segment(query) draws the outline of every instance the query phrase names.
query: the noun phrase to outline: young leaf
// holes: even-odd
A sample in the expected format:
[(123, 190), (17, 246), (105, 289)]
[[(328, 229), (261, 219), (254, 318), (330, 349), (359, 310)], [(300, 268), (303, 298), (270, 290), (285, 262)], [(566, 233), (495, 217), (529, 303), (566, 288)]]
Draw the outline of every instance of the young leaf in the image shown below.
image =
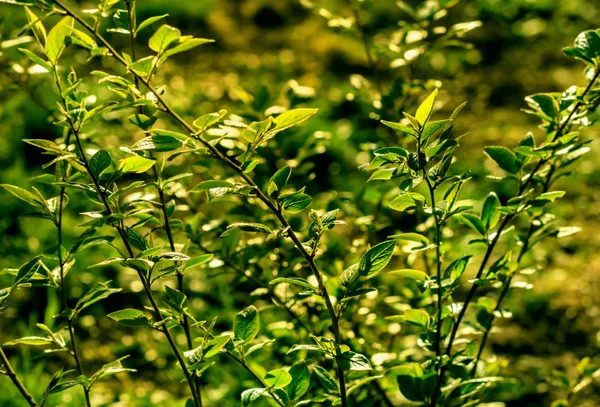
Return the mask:
[(292, 376), (286, 370), (282, 369), (277, 369), (270, 371), (265, 375), (264, 380), (267, 386), (271, 388), (281, 388), (286, 386), (292, 382)]
[(339, 393), (339, 389), (337, 381), (335, 380), (327, 370), (317, 365), (313, 366), (314, 373), (317, 375), (317, 378), (321, 384), (327, 391), (336, 393), (337, 394)]
[(311, 205), (313, 199), (308, 195), (304, 193), (300, 192), (290, 194), (286, 195), (279, 198), (279, 201), (284, 211), (294, 214), (300, 212), (306, 208)]
[(267, 390), (262, 388), (254, 388), (243, 391), (241, 395), (242, 406), (245, 407), (249, 406), (253, 402), (257, 399), (262, 396), (271, 397), (271, 396)]
[(110, 166), (111, 162), (111, 157), (108, 151), (102, 149), (98, 151), (90, 158), (89, 162), (90, 170), (93, 176), (97, 179), (99, 178), (101, 173)]
[(429, 327), (430, 320), (430, 316), (427, 312), (420, 309), (409, 309), (404, 311), (404, 319), (407, 323), (427, 328)]
[(271, 178), (268, 185), (268, 195), (273, 198), (277, 197), (283, 189), (286, 186), (291, 174), (291, 168), (288, 166), (284, 166), (275, 173)]
[(318, 109), (312, 109), (305, 108), (299, 109), (290, 110), (279, 115), (273, 120), (275, 125), (268, 133), (272, 136), (279, 132), (297, 125), (302, 123), (312, 116), (317, 113)]
[(177, 40), (181, 37), (181, 33), (179, 29), (170, 26), (165, 24), (160, 27), (152, 36), (149, 41), (149, 47), (158, 54), (162, 54), (168, 47), (171, 43)]
[(365, 253), (359, 262), (358, 271), (361, 276), (372, 276), (380, 272), (389, 262), (392, 256), (396, 242), (394, 241), (386, 241), (374, 246)]
[(197, 193), (206, 191), (215, 188), (234, 188), (235, 186), (234, 184), (226, 181), (216, 180), (211, 180), (207, 181), (203, 181), (201, 182), (191, 190), (188, 192), (193, 193)]
[(418, 108), (415, 116), (420, 125), (423, 126), (426, 124), (430, 117), (433, 110), (433, 106), (438, 93), (437, 87), (425, 100)]
[(146, 151), (167, 152), (175, 150), (183, 146), (182, 141), (174, 137), (166, 135), (156, 135), (147, 137), (139, 141), (132, 146), (132, 150), (137, 151)]
[(248, 342), (255, 338), (259, 331), (260, 327), (260, 320), (258, 310), (253, 306), (249, 306), (236, 315), (234, 323), (234, 331), (235, 337), (247, 342)]
[(106, 298), (111, 295), (122, 291), (122, 288), (109, 288), (108, 283), (100, 283), (95, 286), (82, 297), (78, 301), (73, 310), (73, 314), (72, 318), (74, 319), (81, 311), (99, 301)]
[(228, 226), (226, 232), (222, 233), (220, 237), (224, 237), (230, 234), (237, 229), (248, 232), (262, 233), (269, 234), (273, 231), (267, 226), (262, 224), (256, 223), (236, 223)]
[(305, 362), (299, 362), (294, 364), (289, 371), (290, 376), (291, 375), (292, 379), (286, 390), (290, 399), (293, 400), (297, 400), (303, 396), (308, 390), (310, 383), (310, 374), (307, 366)]
[(389, 272), (389, 274), (394, 275), (401, 277), (412, 279), (416, 281), (423, 282), (428, 280), (429, 276), (424, 272), (419, 270), (413, 269), (399, 269), (401, 270), (396, 270)]
[(300, 286), (309, 289), (313, 290), (317, 287), (312, 286), (308, 281), (302, 278), (296, 277), (280, 277), (272, 280), (269, 284), (274, 284), (285, 283)]
[(121, 173), (143, 173), (147, 171), (155, 164), (155, 160), (150, 159), (139, 156), (131, 156), (133, 157), (128, 157), (120, 161), (119, 162), (118, 168)]
[(165, 18), (169, 15), (165, 14), (163, 15), (151, 17), (145, 20), (141, 23), (138, 26), (136, 30), (136, 34), (138, 33), (152, 24)]
[(520, 167), (517, 158), (514, 153), (507, 148), (502, 146), (494, 146), (490, 147), (486, 147), (484, 150), (486, 154), (490, 158), (497, 163), (499, 167), (506, 171), (510, 173), (515, 174), (519, 171)]
[(47, 38), (47, 34), (44, 26), (40, 18), (27, 7), (25, 7), (26, 15), (34, 35), (40, 44), (43, 46), (45, 45)]
[(338, 358), (338, 362), (344, 371), (367, 371), (372, 370), (369, 360), (364, 355), (350, 351), (342, 353), (340, 358)]
[(500, 206), (500, 202), (496, 194), (492, 191), (486, 198), (483, 205), (481, 215), (481, 220), (486, 230), (494, 227), (498, 221), (500, 216), (500, 212), (498, 209)]
[(73, 17), (67, 16), (57, 23), (48, 34), (45, 49), (46, 54), (51, 63), (55, 65), (65, 48), (66, 44), (65, 45), (66, 38), (71, 32), (71, 30), (74, 25)]
[(128, 308), (130, 309), (125, 309), (114, 312), (107, 315), (110, 318), (125, 326), (135, 327), (144, 325), (148, 325), (149, 320), (145, 313), (141, 311), (134, 309)]
[(7, 184), (0, 184), (0, 187), (4, 188), (5, 190), (21, 200), (33, 206), (40, 208), (44, 206), (38, 197), (32, 193), (26, 190), (19, 187)]

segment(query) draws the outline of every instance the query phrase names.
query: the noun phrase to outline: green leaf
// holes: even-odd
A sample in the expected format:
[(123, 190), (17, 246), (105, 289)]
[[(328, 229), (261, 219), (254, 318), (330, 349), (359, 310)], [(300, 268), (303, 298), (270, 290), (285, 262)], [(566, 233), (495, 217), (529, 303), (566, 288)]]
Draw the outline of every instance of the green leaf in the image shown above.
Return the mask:
[(272, 136), (279, 132), (287, 129), (302, 123), (312, 116), (317, 113), (318, 109), (302, 108), (304, 109), (296, 109), (285, 112), (276, 117), (273, 121), (275, 125), (269, 132), (269, 135)]
[(416, 138), (417, 137), (419, 136), (419, 133), (414, 129), (413, 128), (400, 123), (393, 122), (382, 120), (381, 123), (395, 130), (397, 130), (403, 132), (412, 136)]
[(54, 70), (52, 66), (46, 61), (41, 58), (32, 52), (28, 50), (23, 48), (19, 48), (19, 50), (35, 63), (39, 65), (45, 69), (49, 72), (53, 72)]
[(95, 179), (99, 178), (101, 173), (110, 166), (111, 162), (111, 157), (108, 151), (101, 149), (96, 152), (89, 160), (90, 171), (92, 175)]
[(397, 211), (403, 211), (419, 207), (422, 207), (425, 202), (425, 198), (421, 195), (417, 193), (413, 192), (407, 192), (403, 193), (390, 202), (389, 207)]
[(235, 337), (240, 339), (245, 342), (249, 342), (257, 336), (260, 328), (260, 320), (258, 310), (253, 306), (249, 306), (236, 315), (234, 323), (234, 331)]
[(207, 254), (201, 255), (200, 256), (193, 258), (184, 264), (183, 268), (184, 271), (191, 268), (199, 266), (206, 263), (213, 258), (214, 255), (211, 253)]
[(383, 242), (368, 250), (363, 256), (359, 262), (358, 271), (361, 276), (372, 276), (378, 273), (388, 264), (392, 257), (396, 241), (393, 240), (389, 241)]
[(500, 217), (500, 213), (499, 209), (500, 205), (500, 202), (497, 196), (494, 192), (491, 192), (486, 198), (483, 205), (481, 215), (481, 220), (486, 230), (488, 230), (496, 225)]
[(191, 38), (183, 39), (183, 36), (177, 45), (170, 47), (164, 52), (164, 56), (166, 57), (181, 53), (192, 49), (198, 46), (209, 43), (213, 43), (215, 41), (211, 39), (199, 38)]
[(486, 147), (484, 150), (486, 154), (490, 158), (497, 163), (499, 167), (506, 171), (510, 173), (515, 174), (519, 171), (520, 167), (519, 163), (517, 158), (513, 152), (507, 148), (502, 146), (493, 146), (491, 147)]
[(309, 289), (314, 290), (317, 288), (312, 285), (306, 280), (302, 278), (296, 277), (280, 277), (272, 280), (271, 280), (269, 284), (274, 284), (285, 283), (300, 286)]
[(32, 336), (28, 336), (10, 341), (3, 344), (5, 346), (23, 345), (34, 346), (43, 346), (48, 345), (54, 343), (54, 342), (51, 338), (45, 337)]
[(372, 376), (366, 377), (360, 380), (349, 388), (347, 392), (348, 396), (355, 392), (356, 391), (361, 387), (370, 382), (376, 380), (383, 378), (385, 376), (379, 375), (377, 376)]
[(554, 202), (559, 199), (563, 197), (565, 195), (566, 191), (553, 191), (549, 192), (543, 193), (533, 199), (531, 202), (534, 206), (542, 206), (548, 203)]
[(188, 192), (193, 193), (198, 193), (206, 191), (211, 189), (218, 188), (233, 188), (236, 186), (232, 183), (227, 181), (217, 180), (209, 180), (207, 181), (203, 181), (201, 182), (191, 190)]
[(104, 365), (89, 378), (90, 386), (98, 380), (115, 375), (116, 374), (124, 372), (134, 372), (137, 370), (123, 367), (122, 361), (130, 356), (125, 356)]
[(426, 328), (429, 328), (430, 318), (429, 314), (425, 311), (418, 309), (409, 309), (404, 311), (404, 318), (405, 322), (414, 325)]
[(12, 286), (15, 287), (20, 284), (28, 282), (32, 277), (39, 269), (41, 266), (40, 262), (41, 256), (36, 256), (21, 266), (18, 270), (14, 280), (13, 281)]
[(277, 369), (270, 371), (265, 375), (264, 380), (267, 386), (271, 388), (281, 388), (286, 386), (291, 383), (292, 377), (286, 370), (282, 369)]
[(225, 336), (218, 336), (207, 342), (204, 348), (204, 353), (203, 357), (206, 359), (210, 358), (220, 353), (223, 348), (228, 344), (232, 337), (224, 335)]
[(486, 232), (486, 229), (483, 223), (477, 216), (470, 214), (462, 213), (464, 214), (458, 214), (457, 216), (460, 221), (479, 233), (481, 236), (485, 236)]
[(262, 396), (271, 397), (267, 390), (262, 388), (254, 388), (243, 391), (241, 395), (242, 406), (245, 407), (249, 406), (253, 402), (257, 399)]
[(580, 33), (574, 42), (574, 47), (570, 47), (563, 49), (566, 54), (590, 63), (594, 65), (598, 62), (596, 60), (600, 55), (600, 36), (598, 32), (599, 31), (590, 30)]
[(138, 26), (135, 32), (138, 33), (152, 24), (165, 18), (170, 15), (166, 14), (163, 15), (151, 17), (145, 20), (141, 23)]
[(372, 370), (369, 360), (364, 355), (350, 351), (342, 353), (338, 360), (339, 365), (343, 370), (348, 371), (367, 371)]
[(415, 116), (420, 125), (423, 126), (427, 123), (430, 117), (433, 110), (433, 106), (438, 93), (437, 87), (425, 100), (418, 108)]
[(198, 128), (200, 133), (204, 132), (207, 128), (217, 123), (227, 114), (227, 110), (221, 110), (217, 112), (204, 115), (197, 119), (193, 122), (193, 126)]
[(390, 180), (396, 172), (396, 168), (384, 168), (386, 169), (381, 169), (376, 171), (372, 174), (368, 180), (369, 182), (375, 180)]
[(149, 41), (149, 47), (158, 54), (162, 54), (168, 47), (171, 43), (177, 40), (181, 37), (181, 33), (179, 29), (170, 26), (165, 24), (160, 27), (152, 36)]
[(19, 187), (7, 184), (0, 184), (0, 187), (4, 188), (8, 192), (19, 199), (31, 205), (39, 208), (43, 208), (44, 204), (40, 201), (39, 197), (28, 191)]
[(293, 400), (297, 400), (303, 396), (308, 390), (310, 383), (310, 374), (307, 366), (305, 362), (299, 362), (294, 364), (289, 371), (290, 376), (291, 375), (292, 379), (286, 390), (290, 399)]
[(394, 373), (396, 373), (400, 391), (404, 397), (413, 402), (421, 402), (427, 400), (434, 390), (436, 376), (435, 372), (429, 372), (425, 373), (420, 365), (416, 363), (412, 363), (394, 368)]
[(444, 278), (449, 278), (455, 281), (459, 280), (462, 275), (466, 269), (469, 261), (472, 256), (464, 256), (460, 258), (455, 260), (445, 269), (444, 274)]
[(248, 232), (262, 233), (269, 234), (273, 232), (268, 226), (258, 223), (236, 223), (228, 226), (226, 232), (222, 233), (220, 237), (224, 237), (228, 235), (237, 229)]
[(127, 239), (132, 246), (141, 251), (147, 250), (149, 248), (148, 243), (144, 237), (144, 236), (139, 233), (136, 229), (129, 227), (127, 230)]
[(302, 192), (298, 192), (282, 196), (278, 200), (284, 211), (294, 214), (300, 212), (306, 208), (311, 205), (313, 199), (308, 195)]
[(25, 9), (27, 18), (35, 37), (42, 46), (44, 46), (46, 42), (47, 38), (47, 34), (44, 26), (40, 18), (27, 7)]
[(401, 270), (396, 270), (389, 272), (389, 274), (401, 277), (412, 279), (416, 281), (423, 282), (428, 280), (429, 276), (424, 272), (419, 270), (413, 269), (399, 269)]
[(101, 283), (96, 285), (82, 297), (78, 301), (73, 310), (73, 319), (83, 310), (88, 307), (99, 301), (108, 297), (111, 295), (122, 291), (122, 288), (109, 288), (108, 283)]
[(155, 160), (150, 159), (139, 156), (131, 156), (133, 157), (128, 157), (119, 161), (118, 168), (121, 173), (143, 173), (149, 170), (155, 164)]
[(314, 365), (313, 368), (314, 373), (317, 375), (317, 378), (322, 385), (327, 391), (332, 392), (339, 394), (339, 390), (338, 383), (331, 375), (327, 370), (317, 365)]
[(447, 129), (452, 124), (452, 120), (442, 120), (438, 121), (428, 122), (425, 126), (422, 132), (422, 141), (426, 140), (432, 137), (437, 137), (441, 133)]
[(291, 174), (292, 169), (288, 166), (284, 166), (275, 173), (271, 178), (268, 185), (268, 195), (273, 198), (277, 197), (282, 190), (286, 186)]
[(178, 139), (170, 136), (160, 135), (156, 135), (147, 137), (139, 141), (132, 146), (132, 150), (137, 151), (148, 151), (167, 152), (175, 150), (183, 146), (183, 142)]
[(46, 54), (51, 63), (55, 66), (66, 45), (65, 42), (66, 38), (71, 32), (71, 30), (74, 25), (74, 21), (72, 17), (68, 16), (65, 17), (54, 26), (48, 34), (45, 49)]
[(393, 239), (400, 240), (411, 241), (420, 243), (425, 246), (430, 244), (428, 243), (430, 243), (428, 238), (420, 234), (416, 233), (399, 233), (401, 234), (396, 234), (388, 237)]
[(116, 311), (107, 315), (110, 318), (125, 326), (135, 327), (144, 325), (148, 325), (149, 320), (145, 313), (139, 310), (129, 308), (117, 311)]
[(144, 77), (148, 76), (152, 71), (156, 65), (157, 61), (157, 57), (152, 55), (140, 59), (127, 66), (128, 70), (132, 71), (141, 76)]

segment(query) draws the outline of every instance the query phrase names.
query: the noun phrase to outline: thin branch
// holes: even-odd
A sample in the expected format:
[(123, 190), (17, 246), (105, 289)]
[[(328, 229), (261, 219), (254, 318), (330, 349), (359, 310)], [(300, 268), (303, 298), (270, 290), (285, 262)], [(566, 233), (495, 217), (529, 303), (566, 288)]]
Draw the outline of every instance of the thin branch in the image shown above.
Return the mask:
[[(98, 180), (91, 170), (89, 163), (84, 150), (78, 128), (71, 117), (67, 113), (66, 117), (69, 126), (74, 136), (84, 166), (95, 187), (96, 190), (108, 214), (114, 214), (107, 199), (105, 192), (100, 185)], [(186, 378), (194, 399), (196, 406), (201, 407), (201, 403), (198, 399), (193, 381), (182, 356), (166, 324), (162, 324), (159, 330), (164, 333), (174, 354), (177, 359)], [(140, 270), (136, 270), (141, 281), (144, 289), (153, 309), (157, 322), (162, 320), (160, 309), (154, 297), (150, 286), (146, 278)], [(116, 224), (116, 228), (130, 257), (135, 257), (134, 253), (128, 240), (127, 235), (122, 225)], [(58, 76), (55, 71), (55, 79), (59, 92), (62, 104), (64, 105), (66, 111), (68, 111), (68, 107), (66, 99), (62, 96), (62, 90)]]
[(6, 373), (22, 395), (31, 407), (37, 407), (38, 405), (32, 396), (25, 387), (17, 375), (15, 371), (9, 361), (1, 346), (0, 347), (0, 359), (4, 365), (6, 369)]
[[(152, 169), (157, 192), (159, 196), (159, 201), (164, 221), (164, 228), (169, 244), (171, 251), (175, 252), (175, 245), (167, 210), (165, 197), (163, 188), (161, 184), (161, 179), (155, 165)], [(128, 20), (131, 55), (133, 62), (137, 60), (135, 47), (136, 29), (136, 23), (135, 0), (125, 0), (128, 13)], [(193, 347), (190, 325), (188, 316), (184, 313), (182, 317), (182, 323), (187, 343), (188, 349), (192, 351)], [(185, 295), (184, 278), (184, 273), (177, 269), (177, 282), (178, 290)], [(200, 377), (194, 375), (194, 381), (198, 399), (202, 406), (202, 397), (200, 387)], [(139, 90), (139, 79), (134, 76), (135, 86)], [(143, 112), (143, 108), (141, 105), (137, 110), (141, 115)], [(151, 152), (149, 157), (153, 158)]]
[[(69, 310), (67, 298), (67, 291), (65, 283), (64, 266), (66, 259), (63, 259), (62, 253), (63, 231), (62, 227), (64, 210), (64, 200), (66, 193), (66, 187), (60, 187), (58, 213), (58, 219), (56, 223), (58, 242), (57, 254), (59, 263), (60, 283), (60, 288), (63, 312)], [(67, 317), (67, 323), (71, 344), (72, 352), (78, 373), (85, 376), (78, 350), (76, 338), (71, 317)], [(88, 386), (82, 385), (82, 387), (87, 407), (91, 407), (90, 392)], [(67, 150), (70, 143), (71, 130), (67, 130), (64, 142)], [(65, 182), (68, 169), (68, 164), (64, 164), (64, 172), (61, 181)]]

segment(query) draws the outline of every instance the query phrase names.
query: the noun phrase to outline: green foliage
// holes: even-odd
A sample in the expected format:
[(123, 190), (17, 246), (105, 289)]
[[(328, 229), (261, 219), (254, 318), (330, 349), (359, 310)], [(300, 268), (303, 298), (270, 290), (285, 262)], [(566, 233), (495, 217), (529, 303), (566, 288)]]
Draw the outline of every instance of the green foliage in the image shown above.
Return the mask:
[[(566, 217), (560, 206), (571, 185), (555, 191), (553, 183), (576, 172), (574, 163), (591, 149), (582, 132), (599, 118), (600, 31), (583, 31), (563, 53), (584, 61), (586, 86), (526, 97), (527, 112), (540, 121), (544, 138), (528, 133), (516, 143), (502, 138), (476, 154), (481, 165), (471, 168), (459, 147), (463, 138), (453, 133), (467, 121), (439, 80), (420, 78), (419, 59), (433, 66), (447, 59), (460, 66), (450, 48), (472, 49), (464, 34), (481, 26), (479, 21), (443, 22), (458, 1), (396, 2), (394, 9), (376, 2), (301, 2), (325, 21), (337, 39), (349, 39), (364, 59), (364, 70), (328, 87), (317, 71), (306, 75), (328, 96), (320, 102), (314, 89), (291, 79), (283, 84), (254, 82), (251, 59), (242, 56), (248, 90), (238, 85), (191, 87), (176, 65), (214, 41), (182, 34), (173, 16), (137, 11), (143, 2), (104, 0), (84, 12), (57, 0), (5, 1), (28, 22), (21, 32), (1, 45), (3, 73), (39, 77), (56, 107), (42, 127), (49, 132), (23, 141), (46, 157), (29, 187), (2, 184), (4, 200), (19, 199), (36, 229), (29, 242), (31, 254), (21, 267), (1, 271), (0, 310), (2, 317), (35, 321), (33, 333), (19, 334), (23, 328), (3, 329), (2, 346), (24, 359), (43, 360), (44, 386), (21, 383), (23, 365), (16, 370), (1, 349), (3, 370), (28, 405), (52, 405), (66, 392), (85, 406), (101, 405), (99, 385), (124, 394), (127, 380), (111, 381), (113, 375), (155, 379), (154, 385), (168, 394), (168, 405), (306, 405), (395, 405), (448, 406), (503, 405), (523, 389), (522, 377), (485, 346), (498, 318), (509, 319), (505, 299), (515, 288), (532, 288), (527, 277), (538, 267), (535, 247), (555, 251), (548, 238), (563, 238), (579, 232), (579, 227), (558, 226)], [(582, 358), (575, 375), (555, 369), (546, 379), (561, 395), (552, 406), (570, 406), (575, 395), (599, 376), (591, 358)], [(31, 296), (45, 290), (43, 313)], [(276, 65), (292, 57), (284, 52), (267, 63)], [(478, 130), (485, 119), (485, 108), (471, 127)], [(93, 346), (111, 351), (91, 357)], [(224, 61), (205, 59), (223, 71)], [(92, 332), (110, 343), (93, 343)], [(226, 83), (237, 79), (237, 73), (221, 78)], [(143, 371), (156, 362), (156, 373)]]

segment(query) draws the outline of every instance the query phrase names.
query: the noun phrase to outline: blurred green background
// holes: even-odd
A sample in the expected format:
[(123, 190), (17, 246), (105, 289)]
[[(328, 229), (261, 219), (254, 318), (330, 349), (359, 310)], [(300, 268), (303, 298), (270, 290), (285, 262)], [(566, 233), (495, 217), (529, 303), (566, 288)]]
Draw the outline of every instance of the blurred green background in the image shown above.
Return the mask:
[[(559, 49), (570, 44), (580, 31), (600, 27), (600, 3), (589, 0), (477, 0), (458, 2), (438, 23), (447, 27), (464, 22), (481, 21), (481, 26), (468, 32), (463, 39), (470, 47), (431, 48), (414, 64), (401, 65), (387, 43), (391, 34), (410, 25), (411, 17), (392, 0), (359, 1), (364, 32), (372, 41), (372, 52), (378, 54), (376, 66), (370, 67), (359, 37), (334, 26), (324, 10), (352, 19), (353, 9), (346, 0), (209, 0), (195, 1), (139, 0), (138, 19), (169, 13), (165, 22), (195, 36), (216, 39), (214, 43), (172, 60), (158, 78), (169, 87), (168, 98), (178, 110), (191, 118), (223, 108), (246, 119), (277, 105), (317, 106), (321, 112), (280, 144), (267, 159), (274, 170), (278, 161), (304, 155), (300, 173), (314, 180), (307, 191), (317, 198), (316, 208), (332, 201), (340, 207), (362, 193), (368, 206), (375, 207), (380, 196), (377, 187), (363, 191), (367, 175), (357, 168), (369, 160), (372, 145), (393, 145), (395, 138), (378, 124), (378, 119), (394, 120), (399, 112), (385, 96), (383, 109), (372, 101), (379, 90), (385, 95), (408, 79), (412, 84), (401, 108), (411, 112), (436, 81), (441, 81), (440, 116), (467, 100), (456, 126), (456, 134), (468, 133), (458, 153), (460, 167), (476, 174), (466, 195), (478, 199), (496, 187), (485, 176), (495, 169), (482, 153), (483, 145), (513, 145), (529, 130), (540, 136), (536, 120), (521, 112), (524, 96), (538, 92), (561, 91), (574, 84), (583, 85), (582, 65), (563, 55)], [(492, 349), (506, 361), (507, 371), (518, 376), (522, 385), (500, 396), (507, 406), (545, 406), (560, 395), (544, 378), (557, 368), (572, 374), (577, 359), (589, 355), (598, 363), (600, 338), (600, 233), (598, 128), (589, 128), (584, 136), (592, 141), (592, 152), (577, 164), (574, 175), (554, 187), (569, 192), (556, 211), (563, 224), (582, 227), (583, 233), (536, 248), (536, 257), (543, 270), (528, 279), (536, 287), (514, 293), (510, 301), (514, 318), (492, 337)], [(78, 298), (93, 282), (115, 280), (126, 292), (96, 307), (81, 320), (78, 332), (85, 364), (95, 367), (128, 353), (139, 372), (111, 378), (94, 389), (96, 405), (183, 406), (185, 391), (177, 371), (163, 368), (171, 362), (162, 339), (155, 332), (119, 328), (102, 314), (128, 306), (140, 306), (139, 285), (132, 270), (81, 267), (73, 271), (70, 298)], [(12, 46), (2, 50), (0, 81), (0, 182), (27, 187), (47, 160), (38, 150), (20, 141), (27, 138), (57, 139), (61, 133), (46, 119), (56, 104), (50, 81), (42, 75), (22, 73), (12, 65), (25, 60)], [(56, 235), (52, 226), (24, 216), (28, 209), (6, 192), (0, 192), (0, 269), (13, 268), (52, 245)], [(255, 297), (252, 286), (231, 277), (216, 261), (190, 282), (193, 311), (201, 320), (219, 316), (222, 330), (230, 329), (233, 315)], [(0, 342), (36, 333), (35, 322), (51, 325), (60, 303), (53, 291), (37, 289), (18, 292), (0, 319)], [(11, 348), (9, 353), (27, 385), (39, 395), (55, 368), (71, 363), (67, 356), (41, 356), (39, 349)], [(251, 378), (224, 358), (204, 380), (213, 405), (234, 405), (241, 390), (253, 386)], [(22, 9), (2, 4), (0, 9), (2, 41), (10, 41), (26, 23)], [(404, 230), (404, 224), (391, 224), (371, 218), (366, 210), (356, 221), (371, 225), (365, 229), (374, 240), (385, 238), (390, 230)], [(108, 118), (97, 133), (116, 142), (134, 137), (119, 118)], [(0, 406), (23, 406), (6, 377), (0, 377)], [(337, 250), (350, 258), (365, 241), (353, 241), (341, 227)], [(74, 230), (87, 206), (83, 201), (71, 200), (67, 230)], [(600, 406), (600, 388), (593, 382), (576, 405)], [(52, 399), (52, 405), (81, 405), (80, 391), (74, 389)], [(285, 316), (262, 300), (264, 325), (279, 323)], [(77, 71), (84, 78), (94, 69), (109, 71), (116, 67), (110, 62), (97, 59)], [(99, 247), (85, 253), (77, 264), (91, 265), (109, 255)], [(285, 324), (269, 326), (270, 338), (285, 337)], [(108, 33), (108, 38), (121, 49), (126, 47), (126, 37)], [(78, 67), (85, 57), (72, 52), (72, 64)], [(153, 30), (145, 30), (138, 39), (144, 45)], [(8, 285), (11, 277), (0, 275), (0, 288)], [(425, 2), (406, 2), (418, 8)], [(205, 177), (212, 169), (203, 165)], [(94, 4), (81, 2), (83, 9)]]

